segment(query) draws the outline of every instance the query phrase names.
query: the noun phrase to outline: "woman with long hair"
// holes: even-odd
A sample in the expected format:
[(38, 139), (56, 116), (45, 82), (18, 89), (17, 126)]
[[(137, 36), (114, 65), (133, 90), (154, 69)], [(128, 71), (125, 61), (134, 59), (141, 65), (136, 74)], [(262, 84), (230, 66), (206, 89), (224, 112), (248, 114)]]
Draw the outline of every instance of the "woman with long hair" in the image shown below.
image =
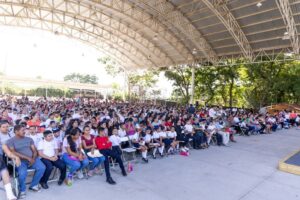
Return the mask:
[(70, 169), (69, 171), (68, 178), (73, 177), (74, 173), (78, 170), (78, 178), (83, 178), (82, 169), (88, 166), (89, 162), (89, 161), (85, 155), (81, 152), (82, 147), (80, 135), (80, 130), (77, 128), (73, 128), (75, 129), (71, 129), (69, 135), (68, 135), (64, 138), (63, 145), (62, 154), (63, 152), (62, 159)]

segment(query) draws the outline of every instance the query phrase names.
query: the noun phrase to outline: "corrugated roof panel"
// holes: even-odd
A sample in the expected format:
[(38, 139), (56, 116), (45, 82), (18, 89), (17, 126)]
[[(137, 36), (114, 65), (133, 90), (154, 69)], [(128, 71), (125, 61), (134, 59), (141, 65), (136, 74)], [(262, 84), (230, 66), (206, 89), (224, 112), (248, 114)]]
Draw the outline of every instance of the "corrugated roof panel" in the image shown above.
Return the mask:
[(251, 43), (252, 48), (257, 50), (260, 49), (269, 48), (279, 46), (290, 45), (290, 40), (283, 40), (280, 38), (278, 39), (271, 40), (267, 41), (264, 41), (256, 43)]
[(223, 31), (219, 33), (212, 34), (206, 35), (204, 35), (205, 39), (206, 37), (208, 41), (211, 40), (216, 40), (218, 39), (231, 37), (231, 34), (226, 30)]
[(236, 44), (236, 41), (232, 38), (228, 38), (228, 39), (216, 41), (215, 42), (211, 42), (211, 45), (215, 48), (221, 46)]
[(218, 17), (214, 16), (215, 17), (205, 18), (202, 20), (200, 20), (192, 23), (198, 28), (199, 26), (199, 28), (209, 26), (216, 24), (221, 24), (220, 19), (219, 21)]
[(219, 24), (214, 26), (213, 26), (202, 29), (200, 28), (202, 27), (198, 27), (198, 28), (200, 31), (201, 32), (204, 34), (214, 33), (215, 32), (219, 32), (225, 30), (227, 30), (225, 26), (223, 24)]
[(278, 36), (283, 37), (284, 33), (285, 31), (286, 33), (286, 29), (285, 27), (277, 30), (275, 30), (269, 31), (261, 33), (250, 35), (247, 36), (249, 42), (251, 42), (264, 39), (266, 40), (270, 38), (278, 37), (280, 37)]
[(240, 26), (244, 26), (248, 24), (251, 24), (259, 22), (267, 19), (271, 19), (280, 17), (281, 15), (279, 11), (280, 10), (273, 10), (271, 11), (270, 11), (258, 14), (253, 16), (240, 19), (238, 19), (238, 21), (240, 25)]
[(231, 51), (232, 52), (241, 52), (240, 47), (238, 46), (232, 46), (228, 47), (225, 47), (217, 49), (214, 50), (216, 51), (218, 55), (220, 54), (224, 54), (229, 55)]
[(242, 27), (243, 32), (247, 35), (247, 34), (260, 31), (264, 30), (268, 30), (273, 28), (276, 27), (281, 27), (285, 26), (285, 25), (282, 19), (278, 19), (278, 20), (271, 21), (264, 23), (257, 24), (255, 25), (244, 27)]

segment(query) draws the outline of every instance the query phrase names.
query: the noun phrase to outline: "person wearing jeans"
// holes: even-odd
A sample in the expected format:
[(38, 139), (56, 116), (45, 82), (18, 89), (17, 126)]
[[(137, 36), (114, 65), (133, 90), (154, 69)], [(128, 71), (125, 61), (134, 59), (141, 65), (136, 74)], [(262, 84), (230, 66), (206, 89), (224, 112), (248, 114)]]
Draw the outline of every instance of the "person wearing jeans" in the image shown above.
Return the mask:
[[(92, 129), (88, 126), (85, 126), (83, 129), (83, 134), (81, 138), (82, 142), (83, 148), (86, 154), (90, 151), (93, 155), (96, 147), (95, 142), (95, 138), (94, 136), (90, 134), (91, 130)], [(87, 155), (88, 159), (91, 161), (90, 168), (88, 174), (90, 176), (94, 175), (92, 174), (94, 173), (99, 174), (101, 173), (101, 169), (100, 171), (99, 167), (105, 160), (105, 158), (104, 156), (98, 157), (91, 157)]]
[(36, 192), (40, 190), (38, 186), (39, 183), (45, 171), (45, 166), (37, 156), (37, 151), (31, 138), (25, 137), (25, 128), (21, 125), (15, 125), (14, 130), (15, 136), (7, 141), (6, 144), (14, 155), (18, 156), (21, 160), (21, 163), (19, 167), (17, 167), (18, 176), (20, 188), (20, 198), (25, 198), (26, 196), (26, 183), (27, 171), (28, 169), (32, 169), (36, 170), (34, 175), (31, 183), (29, 189)]
[(81, 148), (80, 129), (76, 128), (70, 130), (70, 134), (64, 139), (63, 144), (63, 154), (62, 159), (66, 164), (69, 168), (69, 175), (73, 176), (76, 171), (78, 171), (78, 178), (83, 178), (83, 175), (81, 169), (88, 167), (89, 161), (86, 156), (82, 153)]
[(47, 189), (49, 187), (47, 183), (53, 169), (53, 166), (57, 167), (60, 171), (60, 175), (58, 183), (58, 185), (62, 185), (62, 184), (66, 177), (66, 167), (65, 163), (61, 160), (59, 159), (58, 154), (58, 148), (57, 143), (54, 139), (54, 137), (52, 131), (48, 130), (47, 130), (42, 134), (44, 135), (44, 139), (38, 143), (38, 152), (42, 162), (43, 162), (46, 167), (46, 170), (41, 180), (40, 181), (42, 188)]

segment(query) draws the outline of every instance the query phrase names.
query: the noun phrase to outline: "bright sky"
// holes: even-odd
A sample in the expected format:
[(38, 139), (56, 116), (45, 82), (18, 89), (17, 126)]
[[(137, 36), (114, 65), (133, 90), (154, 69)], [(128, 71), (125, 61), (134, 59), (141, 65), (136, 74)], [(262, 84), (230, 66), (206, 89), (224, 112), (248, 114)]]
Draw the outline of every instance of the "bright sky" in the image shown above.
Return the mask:
[[(58, 36), (48, 32), (23, 28), (0, 26), (0, 72), (3, 72), (7, 75), (35, 78), (40, 75), (43, 79), (62, 80), (64, 76), (73, 72), (88, 74), (95, 74), (99, 79), (99, 84), (103, 83), (104, 84), (117, 83), (122, 86), (124, 82), (123, 76), (121, 76), (114, 78), (106, 74), (104, 66), (96, 60), (103, 56), (100, 52), (93, 48), (74, 39), (63, 36)], [(168, 97), (171, 92), (171, 83), (164, 78), (164, 76), (160, 76), (157, 86), (162, 90), (162, 94), (167, 94), (163, 97)]]

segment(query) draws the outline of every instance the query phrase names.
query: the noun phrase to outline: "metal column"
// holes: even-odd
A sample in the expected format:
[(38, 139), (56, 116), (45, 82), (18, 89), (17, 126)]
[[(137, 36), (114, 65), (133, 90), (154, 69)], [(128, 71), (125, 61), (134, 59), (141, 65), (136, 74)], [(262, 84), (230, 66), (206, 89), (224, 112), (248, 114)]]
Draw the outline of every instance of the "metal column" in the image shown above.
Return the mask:
[(194, 100), (194, 96), (195, 86), (195, 65), (193, 65), (191, 66), (192, 72), (191, 87), (191, 93), (190, 100), (190, 104), (193, 104)]

